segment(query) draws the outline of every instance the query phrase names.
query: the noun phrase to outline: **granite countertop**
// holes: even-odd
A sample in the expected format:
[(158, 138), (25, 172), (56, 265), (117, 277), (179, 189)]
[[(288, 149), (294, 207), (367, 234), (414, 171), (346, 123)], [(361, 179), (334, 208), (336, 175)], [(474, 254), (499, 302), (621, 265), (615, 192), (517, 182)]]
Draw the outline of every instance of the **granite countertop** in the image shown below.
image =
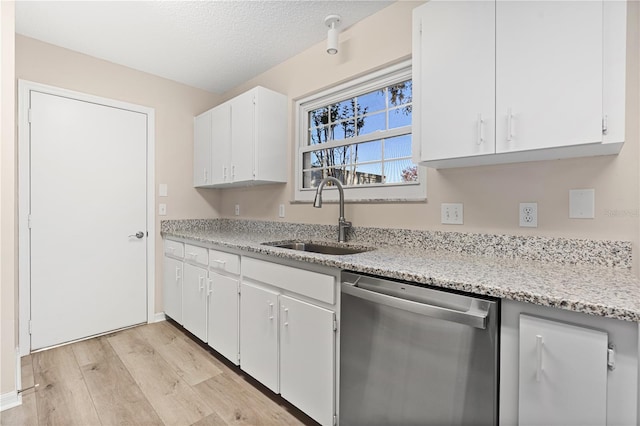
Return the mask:
[(627, 321), (640, 322), (640, 281), (631, 271), (631, 244), (627, 242), (580, 240), (532, 237), (360, 228), (353, 229), (349, 245), (371, 247), (372, 251), (350, 255), (326, 255), (280, 248), (261, 244), (276, 241), (323, 241), (335, 245), (335, 227), (323, 225), (284, 224), (280, 222), (239, 221), (226, 219), (196, 221), (162, 221), (162, 235), (281, 258), (301, 261), (478, 294), (547, 306)]

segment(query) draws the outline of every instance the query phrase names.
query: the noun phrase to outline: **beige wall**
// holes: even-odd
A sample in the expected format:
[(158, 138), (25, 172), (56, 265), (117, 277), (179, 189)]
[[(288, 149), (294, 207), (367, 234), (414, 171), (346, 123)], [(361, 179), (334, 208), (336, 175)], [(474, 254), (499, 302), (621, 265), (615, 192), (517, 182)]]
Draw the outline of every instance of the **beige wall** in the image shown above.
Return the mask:
[[(193, 117), (215, 105), (220, 100), (217, 95), (155, 76), (22, 36), (16, 35), (16, 78), (22, 79), (155, 108), (155, 148), (156, 212), (158, 203), (167, 203), (167, 219), (188, 218), (217, 218), (218, 191), (199, 191), (192, 187), (193, 143)], [(159, 233), (160, 217), (156, 215), (156, 311), (162, 312), (162, 243)], [(168, 198), (157, 197), (159, 183), (168, 183)]]
[(14, 17), (15, 3), (11, 1), (0, 1), (0, 107), (0, 229), (0, 294), (1, 332), (0, 351), (0, 396), (16, 390), (16, 375), (17, 318), (16, 240), (15, 226), (16, 222), (16, 201), (15, 186), (16, 182), (15, 151), (15, 107), (14, 56)]
[[(630, 2), (629, 31), (627, 122), (626, 142), (620, 155), (614, 156), (442, 170), (429, 169), (427, 179), (428, 202), (424, 203), (384, 204), (351, 204), (346, 206), (346, 217), (356, 225), (399, 228), (516, 234), (552, 235), (580, 238), (631, 240), (637, 250), (639, 239), (639, 166), (638, 47), (638, 2)], [(226, 94), (225, 99), (255, 85), (262, 85), (289, 95), (292, 107), (295, 100), (385, 65), (409, 57), (411, 53), (411, 10), (421, 3), (397, 2), (340, 34), (340, 53), (335, 56), (326, 55), (323, 42), (296, 56)], [(293, 197), (293, 185), (289, 184), (257, 188), (226, 190), (222, 192), (221, 214), (225, 217), (233, 217), (234, 204), (241, 204), (241, 217), (278, 220), (278, 203), (286, 204), (286, 221), (331, 224), (337, 222), (337, 206), (328, 204), (321, 209), (314, 209), (308, 204), (289, 204)], [(596, 188), (596, 218), (592, 220), (569, 220), (568, 215), (568, 191), (577, 188)], [(440, 225), (440, 206), (442, 202), (464, 202), (464, 225)], [(518, 224), (518, 203), (538, 202), (539, 225), (537, 229), (520, 228)], [(290, 115), (290, 153), (295, 152), (293, 108)]]

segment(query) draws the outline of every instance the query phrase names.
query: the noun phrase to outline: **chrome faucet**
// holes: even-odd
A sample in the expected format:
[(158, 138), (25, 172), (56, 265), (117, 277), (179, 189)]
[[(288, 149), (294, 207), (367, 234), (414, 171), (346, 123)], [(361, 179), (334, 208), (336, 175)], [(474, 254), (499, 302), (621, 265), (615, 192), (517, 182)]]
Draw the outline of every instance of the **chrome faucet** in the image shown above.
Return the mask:
[(344, 218), (344, 192), (342, 184), (339, 180), (333, 177), (326, 177), (318, 185), (313, 205), (316, 209), (322, 207), (322, 191), (326, 183), (330, 181), (336, 184), (339, 192), (339, 216), (338, 225), (339, 229), (338, 236), (338, 242), (346, 242), (346, 234), (353, 224)]

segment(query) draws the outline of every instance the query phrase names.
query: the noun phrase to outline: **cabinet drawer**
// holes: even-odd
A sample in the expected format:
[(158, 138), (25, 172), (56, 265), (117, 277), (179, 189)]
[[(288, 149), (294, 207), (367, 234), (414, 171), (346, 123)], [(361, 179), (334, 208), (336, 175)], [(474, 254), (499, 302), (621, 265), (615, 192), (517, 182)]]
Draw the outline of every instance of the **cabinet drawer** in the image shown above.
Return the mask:
[(185, 260), (191, 263), (202, 265), (208, 265), (208, 251), (206, 248), (194, 246), (185, 243)]
[(240, 266), (239, 255), (224, 252), (216, 250), (209, 250), (209, 265), (211, 270), (223, 271), (235, 274), (240, 274)]
[(251, 258), (243, 257), (242, 264), (242, 269), (243, 277), (249, 278), (322, 301), (331, 304), (335, 304), (335, 292), (334, 277), (332, 276), (255, 259)]
[(179, 258), (184, 258), (184, 244), (180, 242), (169, 240), (164, 240), (164, 254)]

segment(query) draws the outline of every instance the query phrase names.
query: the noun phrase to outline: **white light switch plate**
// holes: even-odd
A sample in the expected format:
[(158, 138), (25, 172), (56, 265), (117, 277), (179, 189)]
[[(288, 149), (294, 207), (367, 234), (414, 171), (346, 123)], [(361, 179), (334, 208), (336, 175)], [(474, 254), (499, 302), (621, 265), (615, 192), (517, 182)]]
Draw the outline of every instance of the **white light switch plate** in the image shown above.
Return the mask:
[(240, 214), (240, 206), (239, 204), (235, 204), (234, 212), (235, 216), (239, 216)]
[(284, 218), (285, 216), (285, 206), (284, 204), (280, 204), (279, 207), (279, 216), (280, 218)]
[(168, 195), (168, 185), (166, 184), (159, 184), (159, 196), (162, 197), (167, 197)]
[(463, 203), (441, 203), (441, 224), (463, 224)]
[(576, 189), (569, 191), (569, 218), (586, 219), (591, 219), (595, 218), (595, 189)]

